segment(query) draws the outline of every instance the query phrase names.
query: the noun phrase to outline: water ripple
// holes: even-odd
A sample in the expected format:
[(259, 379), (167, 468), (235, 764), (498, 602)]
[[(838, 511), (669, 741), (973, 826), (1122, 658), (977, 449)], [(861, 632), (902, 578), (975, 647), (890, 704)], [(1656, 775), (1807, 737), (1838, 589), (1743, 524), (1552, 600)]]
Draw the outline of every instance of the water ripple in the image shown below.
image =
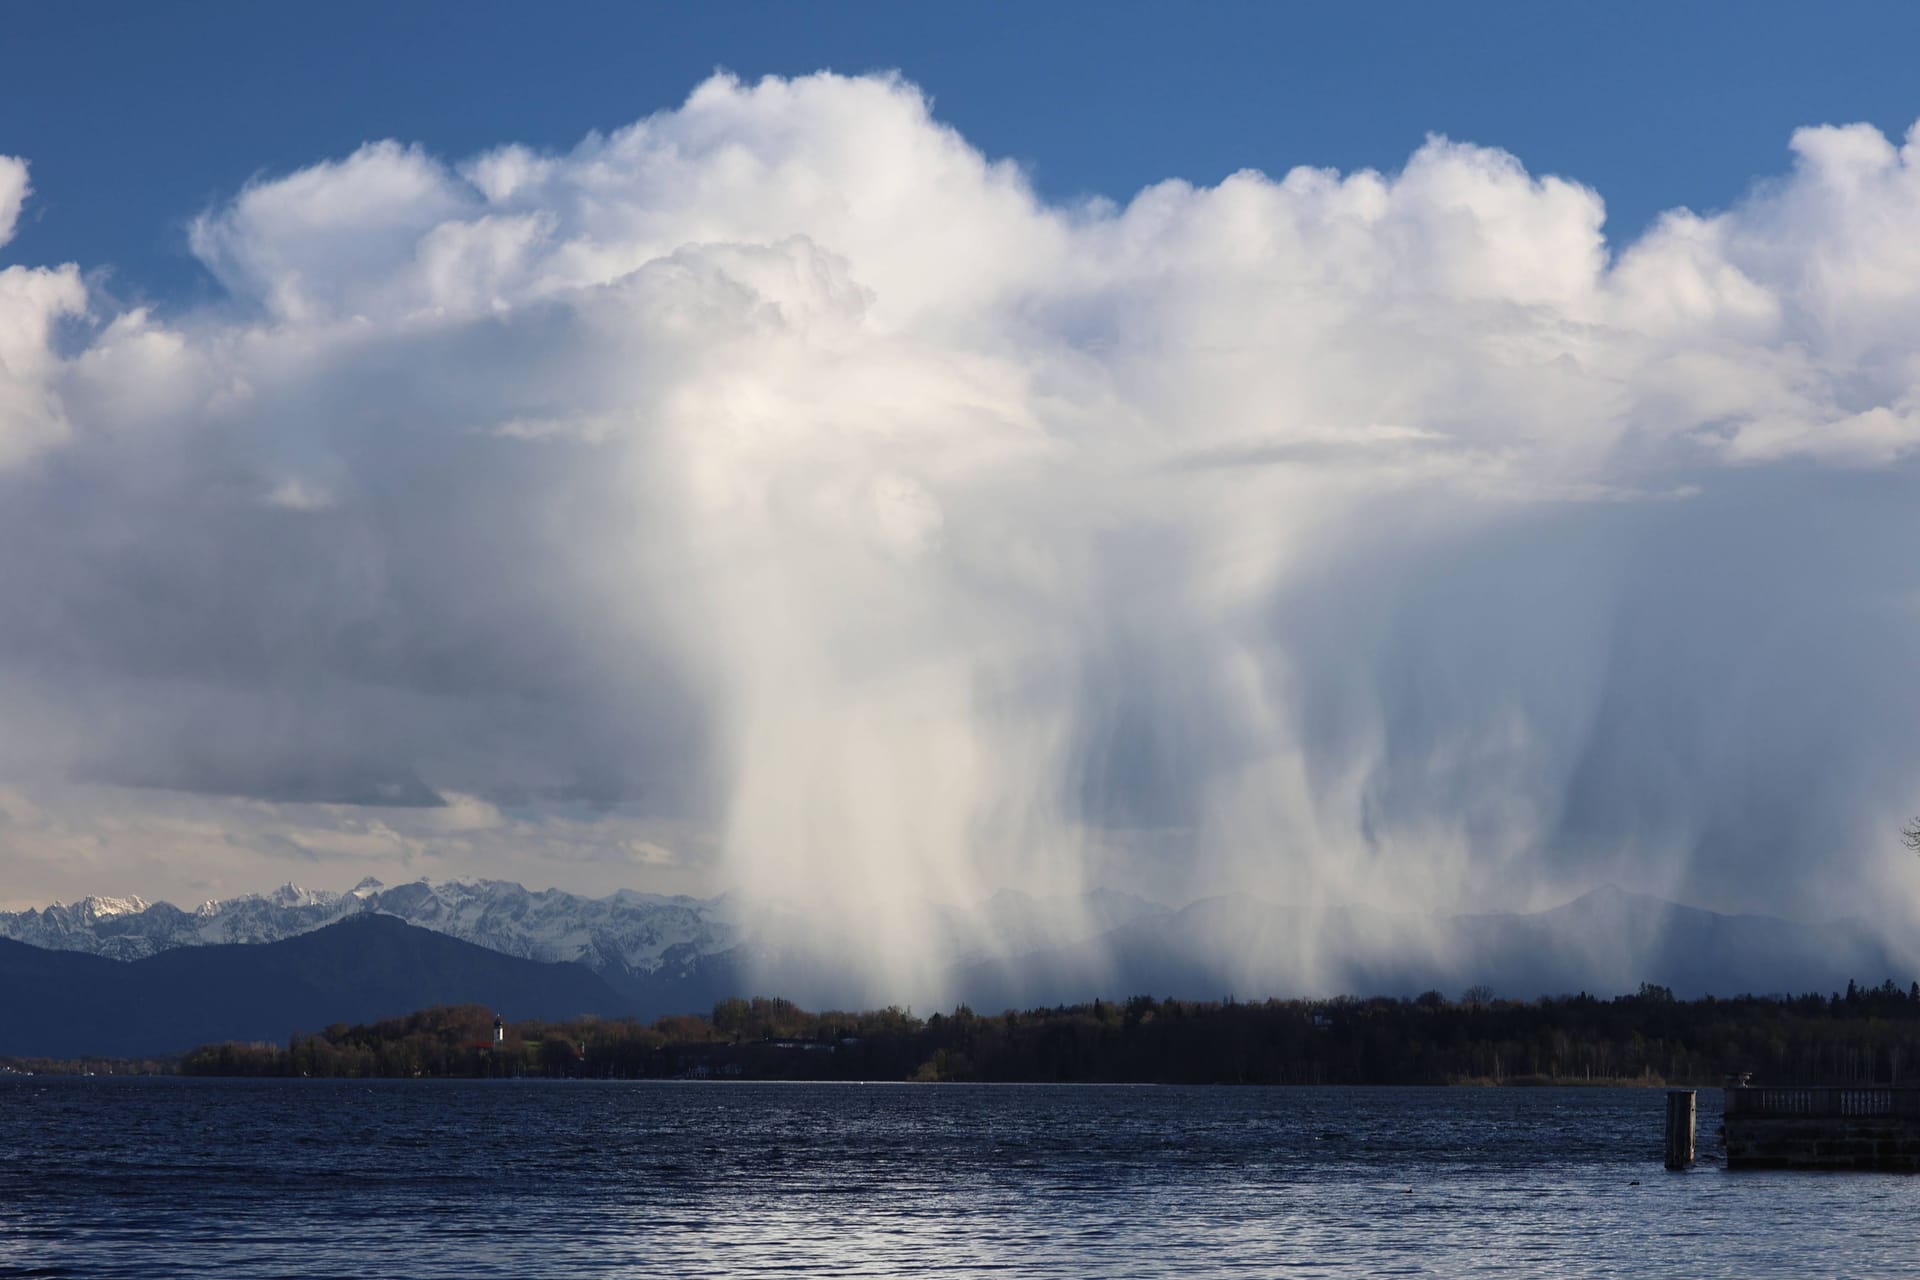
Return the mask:
[[(443, 1277), (531, 1275), (930, 1276), (1523, 1275), (1538, 1276), (1892, 1274), (1911, 1265), (1920, 1180), (1868, 1175), (1668, 1174), (1659, 1168), (1662, 1095), (1629, 1090), (1189, 1089), (87, 1079), (0, 1081), (0, 1277), (249, 1276), (253, 1275)], [(1718, 1098), (1702, 1097), (1702, 1148), (1710, 1155)]]

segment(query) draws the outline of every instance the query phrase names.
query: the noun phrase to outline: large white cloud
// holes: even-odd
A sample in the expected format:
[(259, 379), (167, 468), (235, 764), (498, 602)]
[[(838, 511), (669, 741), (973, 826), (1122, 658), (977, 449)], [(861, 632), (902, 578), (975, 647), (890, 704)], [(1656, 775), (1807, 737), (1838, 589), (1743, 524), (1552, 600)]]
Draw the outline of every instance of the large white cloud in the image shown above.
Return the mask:
[[(569, 884), (633, 870), (594, 851), (672, 836), (713, 883), (743, 882), (838, 923), (828, 903), (881, 903), (874, 946), (911, 955), (920, 898), (964, 898), (1006, 883), (1122, 882), (1176, 897), (1248, 886), (1277, 896), (1436, 904), (1539, 900), (1608, 876), (1722, 905), (1907, 910), (1881, 832), (1920, 773), (1912, 744), (1916, 519), (1902, 497), (1919, 437), (1920, 155), (1861, 125), (1796, 134), (1793, 171), (1722, 214), (1671, 213), (1640, 241), (1609, 252), (1599, 194), (1486, 148), (1430, 138), (1398, 173), (1241, 173), (1210, 189), (1169, 180), (1123, 205), (1053, 206), (936, 120), (911, 84), (824, 76), (746, 84), (716, 76), (680, 107), (557, 155), (508, 147), (455, 164), (392, 142), (252, 186), (194, 223), (191, 243), (228, 295), (193, 313), (100, 315), (66, 348), (53, 326), (88, 306), (75, 269), (7, 268), (0, 293), (0, 771), (79, 807), (134, 786), (236, 800), (234, 831), (376, 807), (417, 857), (483, 857), (405, 810), (454, 793), (566, 831), (524, 875)], [(24, 168), (0, 166), (0, 222), (25, 192)], [(307, 841), (322, 864), (381, 843)]]

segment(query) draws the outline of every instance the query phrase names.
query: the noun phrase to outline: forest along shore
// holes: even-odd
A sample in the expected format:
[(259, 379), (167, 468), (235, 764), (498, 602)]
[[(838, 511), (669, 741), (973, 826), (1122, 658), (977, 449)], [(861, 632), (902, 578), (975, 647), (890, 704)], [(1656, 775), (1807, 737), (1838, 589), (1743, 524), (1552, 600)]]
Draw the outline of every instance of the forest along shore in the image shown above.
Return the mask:
[(1719, 1085), (1728, 1075), (1751, 1072), (1757, 1084), (1920, 1084), (1920, 983), (1902, 990), (1890, 982), (1843, 993), (1678, 1000), (1659, 986), (1609, 1000), (1586, 995), (1509, 1002), (1477, 990), (1458, 1000), (1431, 991), (1419, 997), (1250, 1002), (1132, 999), (983, 1015), (964, 1007), (922, 1018), (905, 1009), (810, 1012), (778, 998), (725, 999), (706, 1016), (508, 1022), (496, 1043), (493, 1010), (477, 1005), (439, 1007), (375, 1023), (293, 1032), (285, 1044), (207, 1044), (169, 1062), (5, 1060), (0, 1072), (312, 1077), (504, 1077), (1241, 1084), (1512, 1085)]

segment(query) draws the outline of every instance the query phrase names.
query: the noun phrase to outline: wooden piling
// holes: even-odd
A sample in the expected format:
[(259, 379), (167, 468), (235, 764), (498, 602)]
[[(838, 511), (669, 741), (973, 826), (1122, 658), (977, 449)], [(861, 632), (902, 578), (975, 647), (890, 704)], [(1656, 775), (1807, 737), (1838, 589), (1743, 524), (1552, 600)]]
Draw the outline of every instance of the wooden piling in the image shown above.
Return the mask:
[(1667, 1091), (1665, 1142), (1665, 1166), (1671, 1170), (1683, 1170), (1695, 1164), (1696, 1095), (1694, 1090), (1675, 1090)]

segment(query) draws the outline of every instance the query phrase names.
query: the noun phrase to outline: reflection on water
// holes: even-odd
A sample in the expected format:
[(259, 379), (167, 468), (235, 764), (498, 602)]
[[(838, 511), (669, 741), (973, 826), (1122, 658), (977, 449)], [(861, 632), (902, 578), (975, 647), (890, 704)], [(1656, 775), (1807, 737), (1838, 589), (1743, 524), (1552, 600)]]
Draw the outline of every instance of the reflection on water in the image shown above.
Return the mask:
[[(1681, 1176), (1660, 1169), (1662, 1093), (1647, 1090), (1192, 1089), (962, 1086), (0, 1079), (0, 1276), (220, 1276), (831, 1275), (1164, 1276), (1307, 1274), (1695, 1275), (1890, 1274), (1913, 1265), (1920, 1178), (1726, 1173), (1711, 1164)], [(1714, 1154), (1719, 1098), (1702, 1096), (1702, 1155)]]

